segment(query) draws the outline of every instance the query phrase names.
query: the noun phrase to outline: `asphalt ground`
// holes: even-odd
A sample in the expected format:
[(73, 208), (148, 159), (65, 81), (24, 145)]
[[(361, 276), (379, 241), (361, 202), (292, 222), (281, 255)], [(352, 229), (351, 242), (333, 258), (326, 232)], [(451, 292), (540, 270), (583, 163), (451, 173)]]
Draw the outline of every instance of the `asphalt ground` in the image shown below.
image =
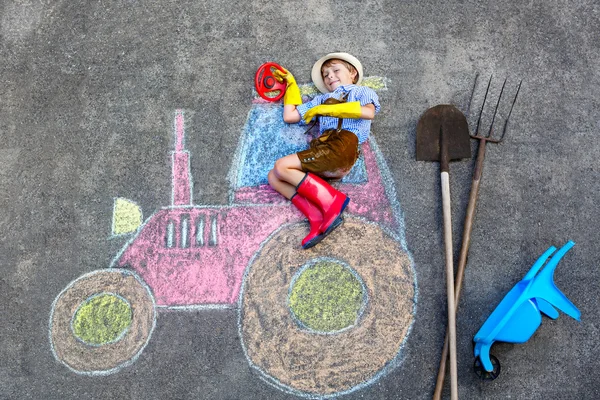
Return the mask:
[[(405, 222), (405, 236), (417, 276), (418, 302), (413, 326), (398, 366), (376, 381), (340, 397), (346, 399), (424, 399), (432, 396), (445, 328), (445, 280), (438, 163), (415, 162), (416, 120), (430, 106), (450, 102), (467, 114), (471, 130), (475, 129), (488, 77), (493, 75), (489, 96), (496, 100), (504, 78), (508, 78), (505, 94), (513, 96), (519, 81), (523, 81), (502, 145), (488, 145), (470, 253), (457, 320), (459, 393), (461, 398), (564, 399), (599, 399), (597, 338), (599, 333), (598, 177), (600, 113), (600, 5), (595, 1), (421, 1), (413, 3), (390, 1), (224, 2), (176, 1), (1, 1), (0, 6), (0, 310), (0, 399), (284, 399), (296, 397), (267, 383), (250, 367), (240, 346), (236, 310), (161, 311), (150, 344), (133, 364), (107, 376), (76, 375), (53, 357), (48, 336), (49, 315), (56, 296), (77, 277), (108, 266), (125, 241), (110, 238), (113, 197), (133, 198), (147, 214), (170, 202), (170, 174), (167, 157), (174, 109), (184, 109), (197, 136), (186, 143), (191, 154), (195, 203), (220, 205), (228, 202), (227, 174), (253, 98), (253, 74), (264, 61), (277, 61), (292, 71), (299, 83), (309, 83), (311, 63), (330, 51), (347, 51), (361, 59), (367, 76), (385, 77), (387, 90), (379, 92), (382, 108), (371, 128), (390, 169)], [(502, 298), (550, 245), (560, 247), (570, 239), (577, 243), (556, 268), (555, 283), (581, 311), (581, 323), (563, 314), (556, 320), (547, 319), (525, 344), (496, 343), (491, 350), (503, 363), (500, 378), (481, 383), (473, 372), (472, 337)], [(451, 163), (455, 255), (458, 251), (474, 161)], [(511, 104), (503, 100), (494, 127), (500, 133)], [(480, 126), (490, 126), (493, 110), (485, 108)], [(470, 102), (475, 75), (480, 75)]]

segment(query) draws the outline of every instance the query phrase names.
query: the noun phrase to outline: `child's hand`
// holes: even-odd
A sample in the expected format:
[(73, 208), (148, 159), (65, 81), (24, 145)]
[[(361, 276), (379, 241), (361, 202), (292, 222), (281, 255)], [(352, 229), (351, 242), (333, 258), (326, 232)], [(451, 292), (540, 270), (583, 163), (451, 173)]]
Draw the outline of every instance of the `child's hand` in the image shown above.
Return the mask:
[(294, 76), (287, 70), (283, 67), (283, 72), (276, 68), (275, 68), (272, 74), (279, 83), (283, 83), (285, 80), (288, 86), (291, 84), (296, 83)]
[(285, 80), (287, 85), (285, 94), (284, 95), (284, 105), (297, 105), (302, 104), (302, 100), (299, 88), (293, 75), (289, 71), (284, 68), (284, 72), (280, 71), (279, 69), (275, 69), (272, 74), (274, 78), (281, 83)]

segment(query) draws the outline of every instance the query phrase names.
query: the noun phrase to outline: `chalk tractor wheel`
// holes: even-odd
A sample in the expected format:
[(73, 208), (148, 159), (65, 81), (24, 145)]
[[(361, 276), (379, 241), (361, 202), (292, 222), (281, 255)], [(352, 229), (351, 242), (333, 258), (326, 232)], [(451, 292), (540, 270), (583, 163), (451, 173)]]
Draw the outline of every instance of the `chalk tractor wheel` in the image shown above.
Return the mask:
[(50, 318), (50, 339), (53, 355), (75, 373), (90, 375), (105, 375), (110, 374), (131, 363), (139, 356), (148, 342), (154, 328), (156, 315), (154, 299), (149, 289), (138, 276), (129, 270), (119, 269), (109, 269), (91, 272), (75, 280), (58, 295), (53, 305)]
[(480, 380), (485, 381), (491, 381), (496, 379), (500, 374), (501, 370), (501, 366), (499, 361), (497, 357), (490, 355), (490, 359), (493, 368), (492, 371), (486, 371), (479, 357), (475, 359), (473, 368), (476, 374)]
[(413, 321), (416, 298), (414, 273), (410, 259), (397, 240), (377, 225), (357, 218), (346, 217), (344, 225), (333, 232), (317, 246), (307, 250), (301, 248), (300, 243), (307, 231), (306, 224), (288, 225), (277, 232), (263, 245), (249, 266), (243, 285), (239, 313), (239, 327), (242, 344), (250, 364), (269, 382), (283, 389), (300, 395), (323, 396), (347, 393), (372, 382), (396, 365)]
[(277, 69), (283, 72), (284, 70), (281, 66), (273, 62), (267, 62), (259, 67), (255, 75), (255, 87), (260, 97), (270, 102), (275, 102), (280, 100), (284, 95), (287, 86), (285, 82), (279, 83), (273, 75), (273, 71)]

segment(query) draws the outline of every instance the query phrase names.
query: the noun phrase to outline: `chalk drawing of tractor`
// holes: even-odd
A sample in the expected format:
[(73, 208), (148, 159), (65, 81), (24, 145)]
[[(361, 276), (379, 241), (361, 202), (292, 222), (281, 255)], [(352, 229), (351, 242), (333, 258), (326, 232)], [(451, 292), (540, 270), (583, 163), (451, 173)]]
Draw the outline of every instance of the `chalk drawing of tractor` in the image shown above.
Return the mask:
[(185, 150), (186, 130), (183, 110), (175, 111), (172, 158), (172, 201), (141, 223), (141, 213), (122, 199), (115, 199), (115, 214), (130, 211), (124, 218), (140, 218), (139, 225), (108, 268), (85, 274), (68, 285), (54, 300), (50, 317), (49, 337), (52, 351), (57, 360), (77, 374), (102, 375), (114, 373), (137, 359), (150, 339), (158, 313), (163, 309), (238, 308), (238, 328), (243, 351), (258, 376), (279, 389), (302, 397), (328, 397), (350, 392), (374, 382), (398, 364), (413, 321), (416, 304), (416, 283), (412, 260), (406, 249), (402, 216), (390, 175), (374, 138), (362, 146), (361, 156), (352, 172), (336, 185), (351, 197), (344, 224), (313, 249), (303, 250), (299, 244), (309, 228), (303, 216), (291, 204), (268, 186), (266, 176), (276, 159), (306, 147), (309, 138), (302, 127), (282, 123), (282, 106), (254, 99), (228, 178), (231, 187), (228, 204), (219, 206), (194, 205), (189, 153)]

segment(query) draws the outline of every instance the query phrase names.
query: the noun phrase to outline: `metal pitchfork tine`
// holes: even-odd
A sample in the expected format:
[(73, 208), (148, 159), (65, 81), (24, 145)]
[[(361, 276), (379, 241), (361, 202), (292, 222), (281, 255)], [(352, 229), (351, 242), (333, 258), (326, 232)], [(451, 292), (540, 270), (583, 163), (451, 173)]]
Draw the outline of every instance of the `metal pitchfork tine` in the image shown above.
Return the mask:
[[(506, 83), (507, 79), (505, 79), (497, 102), (495, 108), (488, 134), (485, 136), (479, 134), (480, 123), (492, 80), (492, 76), (490, 76), (483, 102), (478, 119), (475, 134), (470, 137), (479, 141), (477, 160), (474, 172), (470, 194), (469, 202), (465, 218), (461, 248), (455, 282), (455, 306), (458, 310), (458, 304), (461, 292), (462, 283), (467, 260), (474, 216), (480, 183), (482, 175), (487, 142), (496, 143), (502, 143), (507, 130), (508, 123), (518, 96), (521, 87), (522, 81), (520, 81), (508, 115), (505, 121), (502, 134), (499, 139), (493, 139), (493, 127), (500, 102)], [(448, 355), (448, 331), (446, 331), (446, 336), (442, 353), (433, 399), (440, 400), (443, 388), (446, 369), (446, 362)], [(478, 75), (476, 75), (475, 82), (471, 96), (471, 99), (477, 82)]]

